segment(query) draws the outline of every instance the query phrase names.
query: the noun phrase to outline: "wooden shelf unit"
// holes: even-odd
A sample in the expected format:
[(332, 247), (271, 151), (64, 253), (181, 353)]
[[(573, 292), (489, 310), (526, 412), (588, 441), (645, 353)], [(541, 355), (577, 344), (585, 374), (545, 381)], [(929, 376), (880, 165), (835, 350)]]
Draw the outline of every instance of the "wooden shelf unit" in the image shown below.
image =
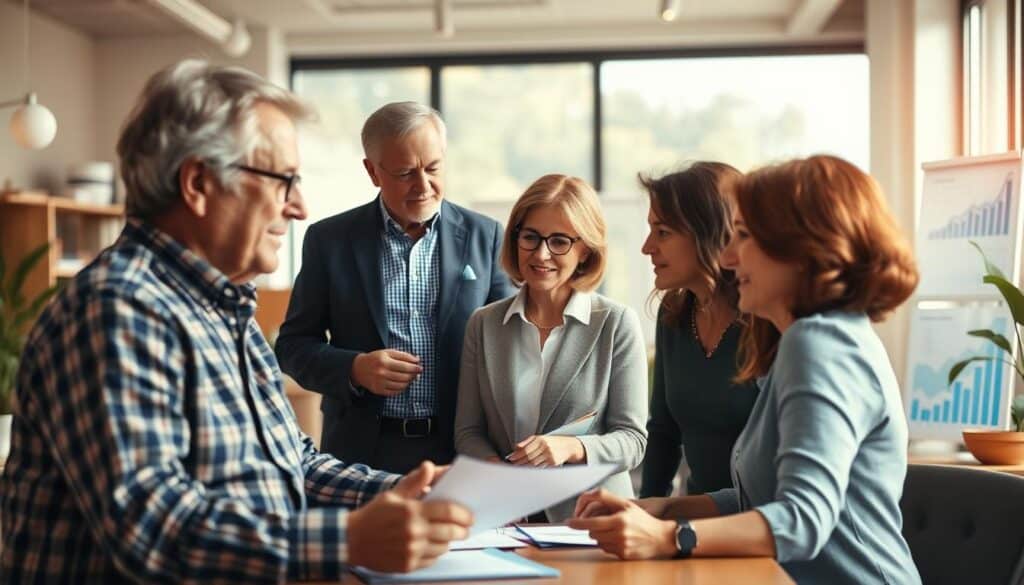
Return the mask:
[[(29, 273), (24, 284), (25, 297), (30, 299), (50, 286), (56, 284), (58, 278), (71, 278), (102, 249), (112, 243), (124, 223), (124, 209), (122, 205), (100, 205), (78, 202), (72, 199), (49, 196), (45, 193), (32, 191), (0, 193), (0, 252), (9, 270), (13, 270), (26, 254), (46, 242), (52, 243), (48, 257)], [(63, 249), (74, 250), (76, 255), (71, 263), (61, 257)], [(65, 226), (75, 226), (74, 230), (58, 229)]]

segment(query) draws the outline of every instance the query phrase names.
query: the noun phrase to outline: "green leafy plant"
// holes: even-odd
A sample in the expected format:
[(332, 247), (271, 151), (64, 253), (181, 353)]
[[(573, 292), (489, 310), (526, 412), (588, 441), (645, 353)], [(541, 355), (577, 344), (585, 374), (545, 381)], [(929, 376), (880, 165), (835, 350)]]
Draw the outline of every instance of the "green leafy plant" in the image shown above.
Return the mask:
[(31, 300), (25, 299), (22, 288), (29, 273), (48, 252), (50, 247), (48, 243), (33, 250), (25, 256), (9, 276), (3, 259), (0, 255), (0, 415), (12, 413), (15, 378), (25, 339), (23, 333), (28, 323), (35, 319), (43, 307), (56, 291), (56, 287), (50, 287)]

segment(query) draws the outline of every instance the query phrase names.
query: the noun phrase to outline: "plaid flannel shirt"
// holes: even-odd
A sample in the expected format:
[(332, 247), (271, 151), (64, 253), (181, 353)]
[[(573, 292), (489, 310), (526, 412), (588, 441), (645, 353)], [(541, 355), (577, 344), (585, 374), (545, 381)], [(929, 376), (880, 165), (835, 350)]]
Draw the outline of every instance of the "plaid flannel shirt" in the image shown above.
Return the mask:
[(251, 286), (233, 286), (225, 276), (165, 234), (137, 220), (130, 220), (118, 241), (70, 283), (47, 308), (29, 336), (19, 372), (11, 452), (0, 482), (0, 518), (3, 535), (0, 582), (107, 582), (128, 579), (141, 582), (281, 582), (289, 579), (338, 578), (346, 561), (346, 509), (360, 505), (380, 491), (392, 487), (399, 476), (344, 463), (316, 451), (309, 438), (300, 432), (284, 394), (277, 361), (254, 321), (255, 291)]

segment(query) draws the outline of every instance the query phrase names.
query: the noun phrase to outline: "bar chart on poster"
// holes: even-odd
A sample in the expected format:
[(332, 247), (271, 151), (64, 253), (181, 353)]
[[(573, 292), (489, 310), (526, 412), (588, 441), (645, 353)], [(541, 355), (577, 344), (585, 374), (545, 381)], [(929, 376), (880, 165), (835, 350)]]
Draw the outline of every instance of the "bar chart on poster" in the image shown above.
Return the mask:
[(1021, 159), (1018, 153), (926, 163), (915, 246), (922, 280), (915, 294), (919, 297), (951, 299), (977, 297), (999, 298), (995, 287), (983, 283), (983, 261), (972, 243), (984, 251), (990, 262), (1015, 283), (1018, 273), (1016, 260), (1020, 255), (1021, 191)]
[(990, 200), (967, 206), (961, 211), (952, 216), (942, 225), (933, 229), (928, 233), (927, 238), (931, 240), (943, 240), (982, 237), (1009, 236), (1010, 230), (1011, 195), (1014, 184), (1014, 174), (1008, 171), (995, 197)]
[[(971, 330), (990, 330), (1015, 342), (1008, 309), (1000, 303), (933, 309), (916, 308), (913, 312), (907, 376), (909, 386), (905, 403), (911, 434), (917, 438), (936, 438), (957, 439), (964, 428), (1001, 428), (1006, 424), (1013, 374), (1005, 353), (989, 340), (966, 334)], [(949, 371), (956, 363), (969, 358), (978, 358), (963, 369), (951, 385), (948, 380)]]

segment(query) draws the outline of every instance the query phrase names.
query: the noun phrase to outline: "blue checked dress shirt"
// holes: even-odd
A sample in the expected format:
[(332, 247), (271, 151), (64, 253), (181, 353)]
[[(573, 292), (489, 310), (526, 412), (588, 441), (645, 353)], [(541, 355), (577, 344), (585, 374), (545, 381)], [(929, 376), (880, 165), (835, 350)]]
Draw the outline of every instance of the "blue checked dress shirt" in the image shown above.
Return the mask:
[(382, 277), (385, 300), (385, 314), (388, 325), (389, 347), (418, 356), (423, 370), (422, 374), (410, 384), (406, 391), (386, 399), (382, 416), (396, 418), (416, 418), (433, 416), (435, 412), (436, 386), (436, 363), (435, 348), (437, 301), (440, 283), (439, 273), (438, 234), (440, 211), (427, 223), (426, 233), (415, 242), (389, 214), (381, 199), (381, 211), (384, 219)]
[(343, 573), (346, 556), (346, 509), (363, 504), (379, 491), (392, 487), (399, 476), (344, 463), (316, 451), (309, 438), (300, 432), (284, 394), (277, 361), (253, 319), (256, 295), (251, 285), (235, 286), (222, 274), (162, 232), (130, 219), (119, 240), (64, 288), (44, 312), (30, 334), (19, 373), (11, 452), (0, 482), (0, 517), (3, 539), (0, 557), (0, 582), (110, 582), (128, 580), (147, 583), (278, 582), (293, 579), (336, 579)]

